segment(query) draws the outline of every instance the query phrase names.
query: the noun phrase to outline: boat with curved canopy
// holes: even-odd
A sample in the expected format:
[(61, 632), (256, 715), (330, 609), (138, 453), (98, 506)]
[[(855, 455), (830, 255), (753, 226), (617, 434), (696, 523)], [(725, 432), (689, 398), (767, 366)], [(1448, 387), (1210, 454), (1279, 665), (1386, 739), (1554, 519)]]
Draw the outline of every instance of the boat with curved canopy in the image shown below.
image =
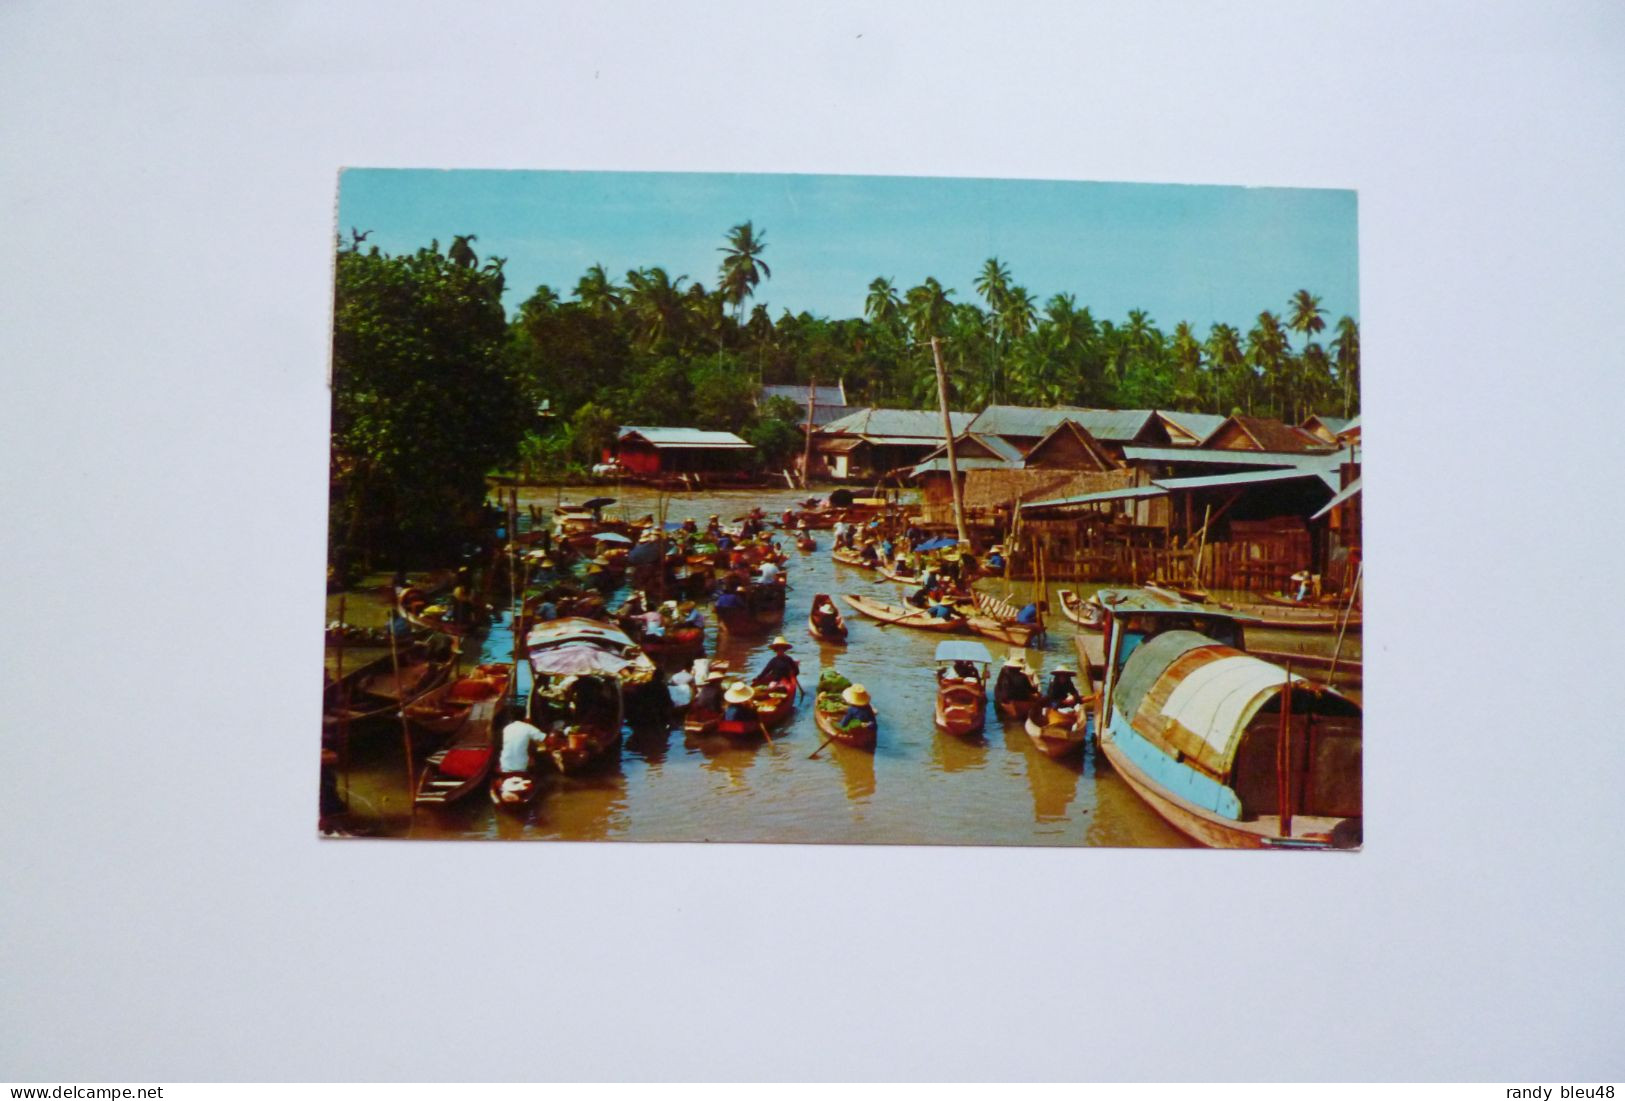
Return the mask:
[(1203, 845), (1230, 848), (1358, 848), (1362, 836), (1361, 707), (1336, 691), (1245, 652), (1241, 622), (1218, 609), (1131, 590), (1101, 593), (1106, 612), (1106, 662), (1098, 725), (1099, 744), (1115, 770), (1164, 820)]
[(980, 733), (984, 729), (988, 672), (992, 657), (982, 643), (966, 640), (945, 640), (937, 645), (935, 653), (937, 687), (934, 714), (937, 728), (949, 734), (964, 736)]

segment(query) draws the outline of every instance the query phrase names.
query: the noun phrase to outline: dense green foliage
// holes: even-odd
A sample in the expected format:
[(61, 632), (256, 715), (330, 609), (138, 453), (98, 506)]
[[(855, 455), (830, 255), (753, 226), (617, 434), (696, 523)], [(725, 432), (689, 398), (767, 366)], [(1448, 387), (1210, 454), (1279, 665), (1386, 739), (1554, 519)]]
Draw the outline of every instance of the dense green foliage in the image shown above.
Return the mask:
[(443, 554), (463, 524), (476, 523), (489, 469), (513, 461), (527, 414), (524, 390), (510, 369), (508, 324), (501, 304), (501, 261), (479, 265), (468, 238), (458, 237), (446, 256), (435, 247), (397, 258), (359, 248), (359, 239), (337, 253), (335, 300), (332, 435), (334, 490), (330, 514), (331, 543), (338, 565), (385, 556), (387, 561)]
[[(398, 258), (359, 249), (361, 235), (338, 253), (334, 363), (335, 547), (379, 550), (421, 546), (447, 530), (446, 518), (477, 509), (487, 470), (516, 467), (528, 476), (577, 477), (599, 459), (620, 424), (688, 426), (736, 431), (755, 445), (764, 470), (793, 466), (805, 410), (794, 402), (755, 403), (760, 383), (844, 382), (850, 404), (935, 409), (937, 396), (929, 339), (940, 337), (956, 408), (975, 411), (990, 403), (1165, 409), (1274, 416), (1295, 424), (1311, 413), (1352, 415), (1359, 407), (1359, 331), (1349, 316), (1329, 326), (1319, 298), (1304, 289), (1291, 295), (1282, 314), (1263, 310), (1245, 329), (1220, 322), (1201, 335), (1183, 320), (1166, 331), (1141, 309), (1118, 321), (1097, 318), (1067, 292), (1039, 304), (995, 256), (982, 265), (967, 301), (932, 277), (909, 289), (881, 276), (869, 283), (862, 318), (831, 319), (749, 306), (763, 280), (771, 278), (763, 233), (747, 221), (727, 231), (714, 289), (656, 266), (629, 271), (619, 283), (599, 264), (587, 269), (567, 299), (548, 286), (537, 287), (510, 322), (501, 309), (502, 260), (480, 264), (469, 235)], [(552, 415), (533, 415), (542, 400)]]

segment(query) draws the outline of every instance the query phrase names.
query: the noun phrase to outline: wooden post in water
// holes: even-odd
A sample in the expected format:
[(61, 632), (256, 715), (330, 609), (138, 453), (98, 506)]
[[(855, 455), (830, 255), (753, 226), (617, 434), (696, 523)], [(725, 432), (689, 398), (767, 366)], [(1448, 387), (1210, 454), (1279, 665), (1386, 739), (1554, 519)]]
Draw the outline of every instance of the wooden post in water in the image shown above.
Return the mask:
[(946, 374), (940, 351), (940, 339), (933, 335), (930, 341), (935, 367), (941, 411), (945, 434), (946, 456), (948, 460), (955, 520), (959, 544), (969, 546), (969, 541), (963, 514), (963, 494), (959, 479), (947, 386)]
[(341, 591), (338, 612), (340, 628), (336, 659), (336, 690), (334, 694), (339, 703), (338, 723), (339, 745), (339, 772), (344, 778), (344, 787), (341, 795), (348, 811), (348, 782), (349, 760), (348, 748), (349, 732), (348, 716), (349, 706), (348, 692), (343, 688), (346, 600), (346, 594)]
[(1290, 744), (1290, 720), (1292, 681), (1291, 665), (1289, 660), (1285, 667), (1286, 679), (1282, 689), (1281, 712), (1278, 735), (1277, 759), (1278, 779), (1278, 809), (1281, 837), (1290, 839), (1292, 814), (1291, 803), (1292, 774)]
[(395, 682), (398, 712), (403, 738), (406, 774), (406, 794), (409, 819), (408, 833), (411, 828), (411, 821), (415, 816), (415, 774), (410, 733), (405, 712), (406, 702), (400, 668), (396, 636), (394, 625), (399, 611), (398, 600), (390, 606), (388, 631)]
[(801, 489), (806, 490), (810, 483), (810, 460), (814, 422), (814, 414), (816, 403), (816, 375), (810, 377), (807, 404), (807, 420), (805, 428), (803, 463), (801, 474)]
[(1334, 679), (1341, 648), (1345, 635), (1347, 624), (1351, 616), (1353, 603), (1357, 597), (1363, 574), (1363, 560), (1357, 567), (1354, 583), (1350, 590), (1350, 596), (1342, 617), (1331, 663), (1327, 673), (1326, 684), (1332, 685)]

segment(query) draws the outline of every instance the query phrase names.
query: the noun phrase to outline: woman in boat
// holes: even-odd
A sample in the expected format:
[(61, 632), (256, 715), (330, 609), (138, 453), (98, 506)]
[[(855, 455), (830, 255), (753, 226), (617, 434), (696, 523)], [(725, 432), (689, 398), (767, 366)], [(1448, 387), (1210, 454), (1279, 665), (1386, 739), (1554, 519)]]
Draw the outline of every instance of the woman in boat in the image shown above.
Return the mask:
[(860, 551), (860, 557), (865, 565), (872, 567), (878, 565), (878, 555), (873, 540), (867, 540), (863, 545)]
[(1076, 672), (1065, 664), (1053, 669), (1050, 683), (1044, 697), (1046, 705), (1057, 710), (1066, 711), (1073, 709), (1081, 702), (1081, 697), (1074, 679)]
[(1001, 574), (1005, 571), (1006, 561), (1004, 555), (1005, 547), (1001, 544), (991, 547), (985, 566), (988, 572)]
[(677, 625), (699, 629), (704, 629), (705, 621), (703, 615), (693, 601), (683, 601), (677, 608)]
[(994, 695), (996, 703), (1018, 702), (1032, 699), (1037, 696), (1037, 688), (1024, 660), (1013, 652), (1005, 661), (995, 684)]
[(842, 727), (873, 724), (877, 719), (871, 703), (870, 697), (863, 685), (854, 683), (847, 687), (842, 694), (842, 699), (849, 705), (837, 724)]
[(754, 689), (749, 685), (740, 682), (727, 690), (723, 697), (727, 705), (722, 717), (726, 722), (753, 723), (758, 721), (757, 711), (752, 703), (754, 696)]
[(933, 600), (933, 594), (929, 586), (922, 584), (920, 587), (906, 597), (906, 602), (913, 607), (923, 609), (930, 607)]
[(714, 716), (720, 714), (724, 706), (724, 695), (721, 685), (723, 673), (714, 671), (709, 673), (695, 695), (689, 713), (696, 716)]
[(680, 530), (685, 533), (690, 534), (696, 534), (699, 530), (696, 519), (692, 517), (688, 517), (682, 522)]
[(837, 631), (840, 621), (838, 611), (830, 600), (826, 597), (814, 608), (811, 614), (812, 623), (820, 635), (827, 636), (832, 635)]
[(799, 664), (788, 655), (792, 645), (782, 635), (777, 637), (769, 644), (775, 656), (769, 660), (758, 675), (751, 682), (756, 685), (782, 683), (786, 684), (798, 681), (800, 670)]
[(748, 611), (748, 606), (740, 594), (736, 585), (729, 587), (725, 585), (724, 589), (717, 596), (715, 606), (720, 618), (724, 612), (736, 611)]
[(952, 606), (947, 603), (939, 593), (933, 599), (929, 614), (933, 618), (947, 620), (955, 618), (956, 614)]
[(1048, 610), (1047, 602), (1043, 601), (1030, 602), (1021, 608), (1017, 614), (1016, 619), (1016, 624), (1037, 626), (1042, 624), (1042, 613)]
[(770, 557), (761, 563), (759, 581), (763, 584), (776, 584), (779, 579), (779, 568)]

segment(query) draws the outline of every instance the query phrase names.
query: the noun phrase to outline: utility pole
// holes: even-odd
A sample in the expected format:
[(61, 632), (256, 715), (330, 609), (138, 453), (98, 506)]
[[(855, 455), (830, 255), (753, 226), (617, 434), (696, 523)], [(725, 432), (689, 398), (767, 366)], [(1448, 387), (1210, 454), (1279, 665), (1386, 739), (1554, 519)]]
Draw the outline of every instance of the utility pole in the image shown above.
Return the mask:
[(940, 351), (940, 340), (932, 335), (930, 342), (935, 365), (940, 405), (945, 433), (945, 441), (952, 491), (953, 508), (959, 544), (968, 547), (970, 543), (965, 525), (962, 492), (957, 465), (945, 370)]
[(802, 487), (805, 491), (810, 483), (810, 457), (812, 446), (812, 436), (814, 428), (814, 413), (816, 402), (816, 376), (810, 378), (807, 402), (807, 420), (806, 424), (802, 472)]

